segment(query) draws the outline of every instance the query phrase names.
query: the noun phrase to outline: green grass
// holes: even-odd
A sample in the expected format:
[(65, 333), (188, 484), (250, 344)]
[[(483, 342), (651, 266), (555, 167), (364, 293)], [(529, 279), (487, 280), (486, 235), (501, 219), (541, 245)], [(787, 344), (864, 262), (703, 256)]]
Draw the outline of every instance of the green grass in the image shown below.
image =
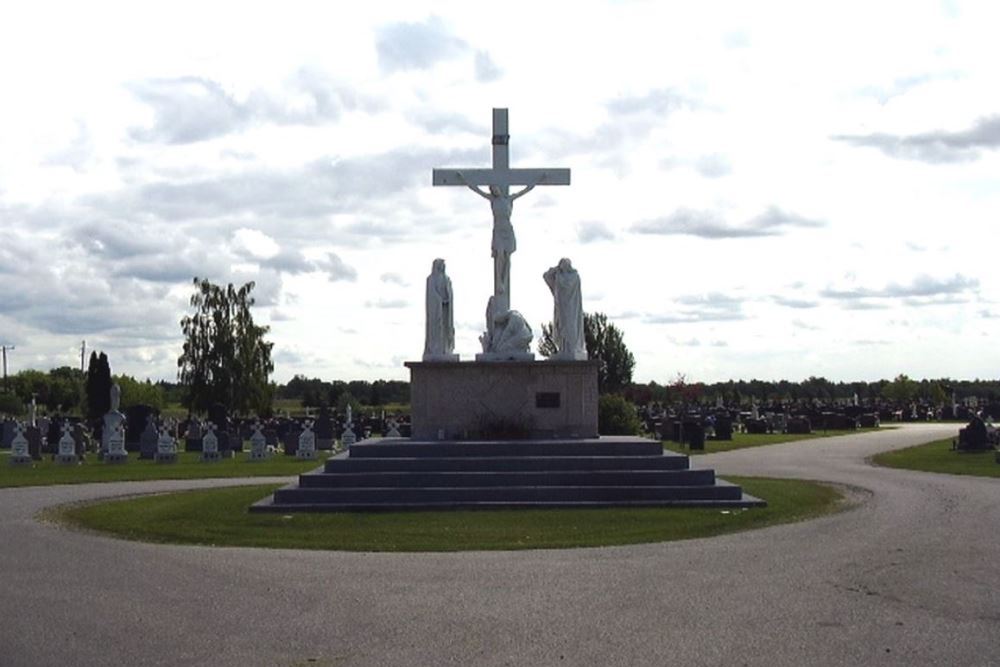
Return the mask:
[(996, 459), (997, 453), (992, 450), (984, 452), (962, 452), (952, 451), (952, 439), (948, 438), (917, 446), (878, 454), (871, 459), (878, 465), (896, 468), (961, 475), (1000, 477), (1000, 466)]
[(0, 458), (0, 487), (11, 487), (166, 479), (182, 479), (296, 475), (318, 467), (324, 459), (325, 452), (320, 452), (317, 461), (303, 461), (291, 456), (276, 454), (269, 461), (251, 463), (246, 460), (247, 453), (238, 454), (232, 459), (224, 459), (217, 463), (203, 463), (199, 461), (200, 454), (195, 452), (180, 452), (176, 464), (158, 464), (151, 460), (138, 460), (138, 453), (131, 453), (129, 463), (110, 465), (98, 461), (95, 454), (89, 454), (85, 462), (78, 465), (58, 465), (47, 455), (29, 467), (10, 466), (6, 456)]
[(781, 433), (759, 434), (733, 433), (732, 441), (706, 440), (704, 451), (689, 451), (686, 446), (670, 441), (662, 441), (665, 449), (679, 453), (695, 455), (707, 454), (782, 443), (786, 442), (807, 440), (819, 438), (862, 433), (895, 428), (891, 426), (887, 427), (877, 428), (863, 428), (856, 430), (838, 430), (816, 431), (810, 434), (789, 434)]
[(569, 548), (658, 542), (713, 536), (816, 517), (846, 507), (842, 494), (833, 487), (805, 481), (761, 478), (728, 477), (748, 493), (767, 500), (768, 507), (741, 510), (644, 508), (618, 509), (421, 512), (410, 513), (250, 514), (247, 506), (273, 492), (276, 486), (252, 486), (173, 493), (55, 508), (43, 514), (48, 519), (133, 540), (162, 543), (358, 551), (405, 552)]

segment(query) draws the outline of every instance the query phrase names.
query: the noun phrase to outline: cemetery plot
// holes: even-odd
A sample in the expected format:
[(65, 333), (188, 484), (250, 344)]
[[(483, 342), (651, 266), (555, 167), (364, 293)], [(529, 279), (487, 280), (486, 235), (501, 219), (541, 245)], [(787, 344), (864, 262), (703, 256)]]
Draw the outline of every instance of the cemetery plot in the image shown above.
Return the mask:
[(926, 444), (876, 455), (872, 460), (875, 464), (889, 467), (939, 473), (993, 477), (1000, 477), (1000, 452), (991, 448), (975, 451), (962, 451), (955, 449), (956, 439), (949, 438)]

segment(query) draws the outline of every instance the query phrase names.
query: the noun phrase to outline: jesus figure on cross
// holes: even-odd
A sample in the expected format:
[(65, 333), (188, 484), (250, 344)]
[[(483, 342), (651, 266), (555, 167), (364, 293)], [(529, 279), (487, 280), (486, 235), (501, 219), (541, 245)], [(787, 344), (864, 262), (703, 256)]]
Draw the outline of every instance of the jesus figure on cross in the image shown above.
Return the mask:
[(513, 201), (529, 192), (537, 185), (545, 181), (547, 175), (544, 173), (533, 183), (513, 194), (506, 194), (500, 186), (490, 184), (488, 192), (466, 182), (461, 172), (456, 172), (457, 178), (470, 189), (489, 201), (493, 215), (493, 227), (491, 247), (491, 253), (494, 260), (494, 283), (496, 296), (508, 294), (510, 277), (510, 255), (516, 251), (516, 239), (511, 220)]

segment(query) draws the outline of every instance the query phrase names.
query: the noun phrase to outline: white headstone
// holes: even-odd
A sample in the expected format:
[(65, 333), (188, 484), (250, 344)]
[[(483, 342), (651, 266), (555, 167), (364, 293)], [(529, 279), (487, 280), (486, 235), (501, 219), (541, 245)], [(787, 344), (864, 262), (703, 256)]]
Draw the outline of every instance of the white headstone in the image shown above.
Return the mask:
[(205, 423), (205, 431), (202, 437), (202, 453), (201, 460), (208, 462), (216, 462), (220, 460), (221, 456), (218, 447), (218, 439), (215, 433), (216, 425), (210, 421)]
[(177, 449), (176, 442), (170, 432), (170, 425), (165, 423), (159, 434), (157, 441), (157, 448), (155, 456), (155, 461), (163, 463), (171, 463), (177, 461)]
[(128, 456), (125, 447), (125, 439), (124, 422), (120, 422), (115, 424), (108, 438), (108, 450), (105, 455), (105, 463), (122, 463), (127, 462)]
[(24, 427), (19, 421), (15, 425), (15, 434), (11, 444), (10, 465), (27, 465), (32, 463), (29, 447), (29, 443), (24, 434)]
[(316, 438), (313, 430), (313, 421), (308, 421), (304, 424), (303, 429), (298, 438), (298, 447), (296, 453), (297, 458), (304, 459), (316, 459)]
[(56, 458), (56, 462), (62, 464), (73, 464), (78, 463), (78, 458), (76, 454), (76, 442), (72, 435), (72, 426), (68, 421), (64, 421), (60, 427), (62, 434), (58, 444), (58, 452)]
[(251, 447), (248, 460), (253, 461), (263, 461), (270, 457), (267, 448), (266, 438), (262, 432), (262, 427), (259, 422), (255, 422), (250, 440)]

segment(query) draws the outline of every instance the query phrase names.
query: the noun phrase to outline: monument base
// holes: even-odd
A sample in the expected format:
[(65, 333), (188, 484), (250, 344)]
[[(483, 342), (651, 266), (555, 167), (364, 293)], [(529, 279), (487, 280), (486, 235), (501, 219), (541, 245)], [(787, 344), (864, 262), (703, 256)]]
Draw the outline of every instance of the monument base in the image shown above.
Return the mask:
[(202, 462), (215, 463), (220, 462), (222, 458), (221, 454), (217, 451), (210, 452), (206, 452), (202, 451), (200, 459)]
[(105, 454), (103, 461), (107, 464), (123, 464), (128, 462), (128, 452), (109, 452)]
[(315, 460), (317, 456), (315, 451), (304, 451), (300, 449), (296, 451), (296, 456), (298, 459)]
[(178, 460), (178, 455), (175, 453), (161, 453), (157, 452), (154, 456), (155, 463), (163, 464), (176, 463)]
[(574, 439), (593, 438), (598, 436), (598, 394), (597, 389), (598, 361), (478, 361), (450, 363), (406, 362), (411, 374), (411, 437), (416, 440), (457, 440), (570, 438)]
[(74, 454), (58, 454), (55, 458), (56, 463), (62, 465), (74, 465), (79, 463), (79, 458)]
[(9, 464), (12, 466), (31, 466), (34, 462), (33, 458), (29, 455), (11, 455), (9, 458)]
[(422, 360), (425, 362), (457, 362), (461, 359), (458, 354), (425, 354)]
[(534, 353), (528, 352), (523, 352), (519, 353), (515, 352), (506, 353), (490, 352), (476, 353), (475, 358), (477, 362), (506, 361), (534, 361), (535, 357)]
[(261, 462), (269, 460), (271, 456), (270, 452), (264, 451), (255, 451), (251, 450), (248, 455), (247, 461), (252, 462)]

